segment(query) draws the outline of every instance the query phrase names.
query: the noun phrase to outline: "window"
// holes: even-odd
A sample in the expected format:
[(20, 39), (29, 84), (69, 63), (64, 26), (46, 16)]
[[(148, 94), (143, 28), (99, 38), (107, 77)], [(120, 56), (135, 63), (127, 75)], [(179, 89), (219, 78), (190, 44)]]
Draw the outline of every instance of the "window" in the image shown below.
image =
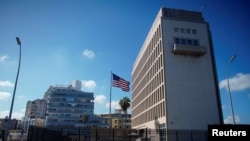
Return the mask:
[(198, 40), (193, 40), (193, 45), (195, 46), (199, 46), (199, 44)]
[(188, 39), (187, 42), (188, 45), (192, 45), (192, 40)]
[(174, 32), (179, 32), (179, 28), (175, 27), (174, 30)]
[(175, 42), (176, 44), (180, 44), (180, 39), (179, 38), (175, 38)]
[(192, 29), (192, 34), (197, 34), (197, 30), (196, 29)]
[(184, 28), (180, 28), (180, 31), (181, 33), (185, 33), (185, 29)]
[(190, 29), (186, 29), (186, 33), (189, 33), (190, 35), (191, 31)]
[(75, 98), (67, 98), (67, 101), (71, 101), (70, 102), (75, 100), (73, 99)]
[(193, 39), (179, 38), (174, 38), (174, 42), (175, 44), (190, 45), (195, 46), (199, 46), (199, 42), (198, 39)]
[(181, 39), (181, 44), (185, 44), (184, 45), (186, 44), (186, 40), (185, 39)]

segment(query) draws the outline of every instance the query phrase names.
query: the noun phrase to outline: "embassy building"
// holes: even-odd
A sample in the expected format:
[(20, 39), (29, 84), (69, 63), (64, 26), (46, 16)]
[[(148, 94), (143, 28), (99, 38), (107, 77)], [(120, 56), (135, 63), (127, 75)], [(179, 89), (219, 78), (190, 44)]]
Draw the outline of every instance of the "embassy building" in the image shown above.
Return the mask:
[[(157, 15), (149, 32), (134, 63), (132, 73), (132, 115), (131, 119), (132, 123), (132, 128), (137, 129), (165, 129), (166, 131), (195, 130), (206, 130), (209, 124), (223, 124), (222, 106), (220, 98), (215, 61), (211, 33), (208, 22), (205, 21), (201, 12), (167, 8), (161, 8)], [(159, 140), (167, 140), (170, 138), (166, 136)]]

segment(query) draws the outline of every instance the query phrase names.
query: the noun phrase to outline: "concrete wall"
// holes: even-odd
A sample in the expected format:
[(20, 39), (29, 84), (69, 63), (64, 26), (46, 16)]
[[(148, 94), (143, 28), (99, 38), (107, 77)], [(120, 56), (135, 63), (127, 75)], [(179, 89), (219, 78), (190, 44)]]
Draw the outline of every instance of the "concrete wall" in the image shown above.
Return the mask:
[[(217, 102), (215, 82), (215, 75), (213, 71), (213, 68), (210, 49), (209, 39), (207, 31), (208, 31), (205, 23), (194, 23), (178, 21), (163, 19), (163, 38), (165, 58), (164, 66), (165, 68), (166, 92), (167, 116), (167, 125), (168, 129), (207, 129), (207, 124), (219, 124), (220, 119), (219, 116), (219, 111)], [(200, 46), (204, 46), (208, 48), (207, 53), (201, 56), (183, 55), (174, 54), (173, 51), (174, 37), (193, 38), (198, 39)], [(188, 28), (197, 30), (197, 34), (178, 33), (174, 33), (174, 27)]]

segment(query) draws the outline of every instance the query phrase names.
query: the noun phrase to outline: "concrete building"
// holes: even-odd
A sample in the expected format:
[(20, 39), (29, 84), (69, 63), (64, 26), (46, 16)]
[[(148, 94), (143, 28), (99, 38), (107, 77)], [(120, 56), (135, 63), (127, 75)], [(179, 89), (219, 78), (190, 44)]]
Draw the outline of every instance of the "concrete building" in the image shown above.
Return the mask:
[(207, 130), (208, 124), (222, 124), (223, 120), (220, 97), (219, 93), (216, 67), (211, 34), (208, 22), (205, 21), (201, 12), (176, 9), (166, 8), (161, 8), (155, 19), (143, 45), (134, 63), (132, 73), (132, 128), (139, 129), (143, 129), (147, 128), (152, 129), (181, 130)]
[(30, 119), (35, 118), (40, 118), (44, 119), (45, 118), (46, 108), (46, 104), (47, 104), (45, 100), (43, 99), (37, 99), (33, 101), (28, 101), (26, 105), (26, 108), (25, 117), (32, 118)]
[(76, 82), (78, 83), (72, 83), (75, 85), (61, 86), (50, 86), (46, 93), (45, 92), (44, 98), (47, 102), (47, 106), (45, 124), (46, 127), (65, 127), (63, 128), (72, 127), (84, 127), (84, 117), (88, 116), (92, 116), (94, 113), (94, 104), (93, 99), (94, 101), (93, 93), (91, 92), (85, 92), (81, 91), (81, 85), (79, 85), (80, 81)]
[[(112, 128), (122, 128), (131, 129), (131, 114), (126, 114), (123, 112), (121, 112), (121, 110), (116, 109), (116, 113), (110, 114), (101, 114), (101, 118), (102, 117), (106, 119), (108, 119), (109, 127)], [(117, 112), (118, 111), (120, 112)]]
[[(8, 133), (9, 131), (9, 133), (7, 137), (7, 141), (23, 141), (24, 137), (23, 135), (25, 135), (24, 132), (24, 130), (22, 128), (21, 120), (13, 119), (11, 119), (9, 123)], [(3, 119), (0, 119), (0, 141), (4, 140), (5, 134), (6, 134), (6, 130), (8, 125), (8, 117), (7, 117)], [(19, 134), (15, 134), (18, 132), (18, 133), (22, 133), (22, 138), (20, 138)]]
[(85, 124), (87, 128), (109, 128), (109, 118), (105, 118), (100, 115), (95, 115), (97, 114), (90, 116), (89, 115), (89, 119), (86, 124)]

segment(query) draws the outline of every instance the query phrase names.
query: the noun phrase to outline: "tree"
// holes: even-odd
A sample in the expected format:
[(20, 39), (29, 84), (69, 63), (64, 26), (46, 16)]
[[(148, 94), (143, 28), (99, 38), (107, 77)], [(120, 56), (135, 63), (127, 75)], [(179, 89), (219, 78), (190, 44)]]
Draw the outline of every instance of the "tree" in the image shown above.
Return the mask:
[(126, 118), (127, 114), (127, 110), (130, 106), (131, 101), (130, 100), (128, 97), (122, 97), (124, 98), (120, 99), (119, 104), (123, 112), (124, 110), (125, 114), (125, 118), (124, 127), (125, 129)]

